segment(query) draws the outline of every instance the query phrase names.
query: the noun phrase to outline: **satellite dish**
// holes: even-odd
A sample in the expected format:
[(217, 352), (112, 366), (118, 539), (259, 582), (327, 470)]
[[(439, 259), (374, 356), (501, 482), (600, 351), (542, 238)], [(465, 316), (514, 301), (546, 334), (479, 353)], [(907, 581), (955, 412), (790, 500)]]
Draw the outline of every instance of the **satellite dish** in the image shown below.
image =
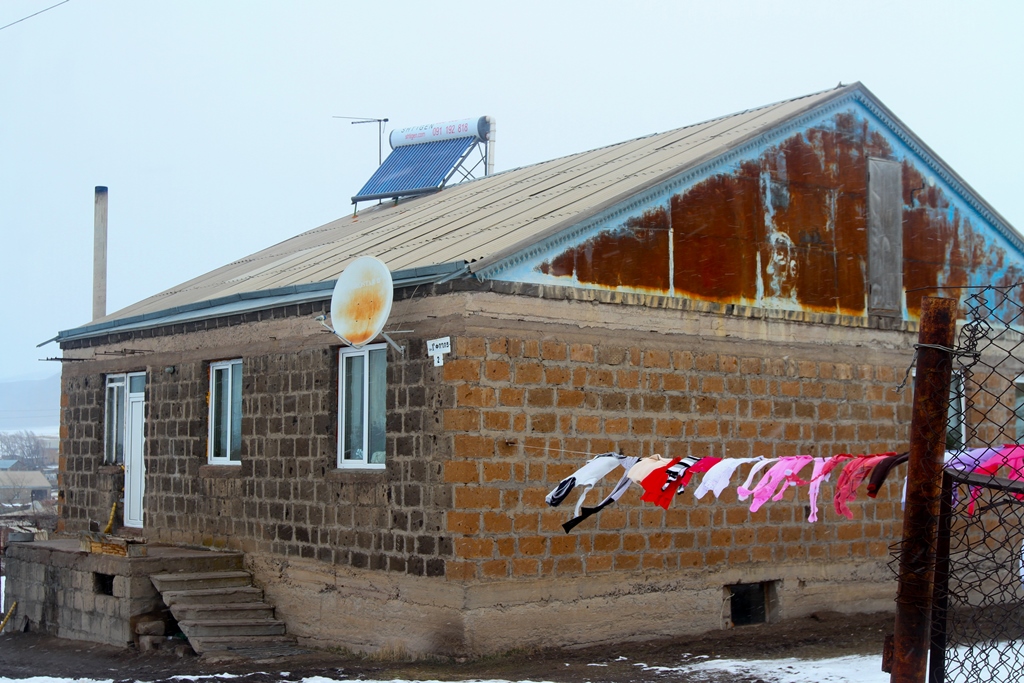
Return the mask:
[(339, 277), (333, 292), (331, 303), (331, 320), (335, 334), (352, 347), (359, 348), (373, 340), (381, 331), (389, 316), (393, 300), (393, 283), (390, 271), (383, 262), (373, 256), (362, 256), (350, 263)]

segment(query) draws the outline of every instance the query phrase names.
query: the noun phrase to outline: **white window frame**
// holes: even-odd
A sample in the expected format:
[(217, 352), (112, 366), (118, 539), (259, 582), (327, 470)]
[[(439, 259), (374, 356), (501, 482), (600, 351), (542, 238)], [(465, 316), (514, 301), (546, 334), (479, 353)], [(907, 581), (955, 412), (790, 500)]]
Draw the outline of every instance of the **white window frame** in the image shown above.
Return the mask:
[[(371, 392), (370, 352), (383, 351), (385, 362), (384, 372), (386, 377), (386, 344), (372, 344), (360, 348), (344, 347), (339, 350), (338, 425), (337, 464), (338, 469), (384, 469), (386, 465), (386, 454), (381, 462), (369, 462), (367, 458), (357, 459), (344, 459), (344, 440), (346, 432), (346, 419), (348, 412), (345, 396), (346, 382), (346, 358), (360, 355), (363, 359), (362, 416), (362, 450), (364, 454), (369, 452), (370, 426), (371, 422), (369, 405)], [(375, 387), (377, 391), (385, 391), (379, 410), (385, 413), (379, 418), (386, 420), (386, 383), (384, 387)], [(383, 447), (386, 452), (386, 428), (385, 426)]]
[(1013, 382), (1014, 395), (1012, 411), (1014, 415), (1014, 439), (1016, 443), (1020, 443), (1024, 437), (1024, 375), (1019, 375)]
[[(124, 465), (125, 450), (127, 446), (127, 426), (125, 422), (128, 414), (128, 404), (131, 397), (145, 394), (146, 375), (145, 371), (136, 372), (108, 374), (105, 379), (104, 399), (103, 460), (104, 464), (117, 465)], [(143, 391), (131, 392), (132, 378), (143, 378)], [(121, 387), (121, 397), (119, 401), (111, 401), (109, 397), (111, 389), (115, 389)], [(116, 448), (121, 445), (121, 453), (117, 455)], [(116, 420), (120, 416), (120, 425)], [(114, 441), (110, 442), (113, 435)]]
[[(231, 425), (235, 418), (232, 399), (236, 390), (241, 398), (242, 384), (241, 380), (242, 364), (242, 359), (233, 359), (224, 361), (210, 362), (209, 369), (208, 420), (208, 463), (212, 465), (220, 465), (241, 466), (241, 456), (236, 460), (231, 459), (231, 454), (234, 447)], [(228, 401), (227, 410), (226, 455), (220, 456), (214, 456), (217, 421), (216, 408), (218, 399), (215, 379), (218, 371), (226, 371)], [(232, 370), (236, 364), (239, 368), (239, 380), (236, 388)], [(238, 414), (237, 419), (241, 421), (241, 400), (238, 401)], [(241, 432), (239, 428), (239, 439), (241, 442)], [(241, 443), (238, 444), (240, 450)]]
[[(125, 426), (124, 422), (127, 410), (127, 378), (125, 373), (107, 375), (105, 379), (104, 402), (103, 460), (104, 464), (117, 465), (123, 465), (125, 444)], [(111, 391), (116, 392), (119, 387), (121, 391), (120, 400), (111, 400)], [(119, 455), (116, 450), (119, 444), (122, 449)]]
[[(959, 420), (960, 438), (960, 445), (957, 449), (947, 448), (948, 450), (962, 450), (967, 448), (967, 442), (968, 434), (966, 416), (966, 392), (964, 372), (956, 370), (951, 373), (950, 390), (950, 408), (952, 409), (954, 405), (953, 401), (955, 390), (956, 408)], [(952, 410), (947, 412), (947, 447), (949, 446), (950, 435), (949, 434), (949, 421), (952, 416)]]

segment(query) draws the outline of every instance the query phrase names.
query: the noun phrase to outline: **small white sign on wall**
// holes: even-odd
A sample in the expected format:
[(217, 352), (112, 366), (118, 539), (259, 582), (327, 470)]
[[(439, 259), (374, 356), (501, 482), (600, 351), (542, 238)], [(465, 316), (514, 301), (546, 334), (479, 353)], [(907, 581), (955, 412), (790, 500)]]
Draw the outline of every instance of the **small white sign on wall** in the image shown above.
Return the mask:
[(444, 354), (451, 353), (451, 342), (450, 337), (444, 337), (439, 339), (427, 340), (427, 354), (432, 356), (434, 361), (434, 366), (442, 366), (444, 361)]

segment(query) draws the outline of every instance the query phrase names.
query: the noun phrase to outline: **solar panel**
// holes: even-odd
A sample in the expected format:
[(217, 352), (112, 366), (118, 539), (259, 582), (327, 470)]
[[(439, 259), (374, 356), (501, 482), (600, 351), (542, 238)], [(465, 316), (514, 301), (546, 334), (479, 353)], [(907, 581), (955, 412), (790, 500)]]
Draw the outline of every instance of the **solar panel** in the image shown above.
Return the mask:
[(437, 191), (443, 184), (478, 140), (476, 136), (470, 136), (402, 146), (393, 150), (362, 188), (357, 195), (352, 197), (353, 202), (418, 195)]

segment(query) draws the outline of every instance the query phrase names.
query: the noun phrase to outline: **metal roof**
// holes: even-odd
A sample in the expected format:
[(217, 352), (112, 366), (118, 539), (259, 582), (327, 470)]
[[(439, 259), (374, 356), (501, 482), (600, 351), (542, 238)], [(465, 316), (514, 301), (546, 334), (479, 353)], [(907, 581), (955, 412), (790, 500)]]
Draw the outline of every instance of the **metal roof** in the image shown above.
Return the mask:
[(420, 144), (396, 147), (389, 155), (357, 194), (351, 198), (353, 202), (412, 196), (435, 192), (439, 189), (478, 140), (474, 137), (463, 137)]
[(864, 87), (856, 83), (697, 124), (468, 181), (425, 196), (375, 206), (308, 231), (122, 309), (86, 327), (60, 333), (59, 340), (99, 333), (98, 325), (108, 323), (116, 327), (127, 318), (162, 315), (170, 311), (236, 296), (271, 296), (282, 288), (332, 285), (349, 261), (361, 255), (373, 255), (384, 261), (393, 272), (449, 264), (466, 264), (475, 273), (673, 178), (690, 173), (779, 131), (806, 114), (856, 101), (872, 110), (946, 179), (968, 197), (969, 201), (1018, 243), (1019, 236)]
[(50, 483), (42, 473), (38, 471), (0, 471), (0, 489), (50, 489)]

